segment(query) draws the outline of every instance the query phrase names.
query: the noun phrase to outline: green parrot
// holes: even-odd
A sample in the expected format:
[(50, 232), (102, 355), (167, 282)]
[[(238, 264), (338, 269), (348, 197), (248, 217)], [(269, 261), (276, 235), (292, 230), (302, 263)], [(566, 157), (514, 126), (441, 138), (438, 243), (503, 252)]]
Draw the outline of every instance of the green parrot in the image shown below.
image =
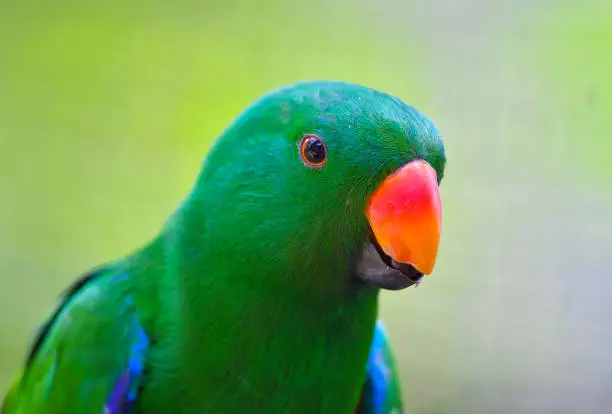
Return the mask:
[(249, 106), (216, 140), (190, 193), (167, 221), (158, 236), (131, 254), (96, 268), (69, 288), (57, 308), (38, 332), (22, 372), (9, 391), (0, 410), (3, 414), (92, 413), (100, 414), (267, 413), (401, 413), (403, 408), (392, 351), (377, 313), (379, 289), (398, 290), (414, 285), (433, 270), (438, 250), (441, 226), (440, 182), (445, 167), (445, 149), (438, 130), (423, 114), (393, 96), (360, 85), (328, 81), (299, 83), (270, 92)]

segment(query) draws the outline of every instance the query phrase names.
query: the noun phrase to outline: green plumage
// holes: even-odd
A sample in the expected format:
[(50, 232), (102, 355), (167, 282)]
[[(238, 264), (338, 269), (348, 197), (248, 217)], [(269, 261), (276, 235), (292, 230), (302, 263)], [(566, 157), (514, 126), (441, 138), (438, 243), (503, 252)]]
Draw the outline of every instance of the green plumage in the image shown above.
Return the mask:
[[(134, 399), (124, 411), (138, 414), (175, 413), (351, 413), (356, 411), (366, 379), (366, 368), (377, 317), (378, 289), (356, 281), (351, 275), (354, 260), (370, 231), (364, 213), (368, 198), (388, 174), (413, 159), (423, 158), (442, 176), (445, 160), (443, 143), (433, 124), (417, 111), (392, 96), (360, 86), (337, 82), (315, 82), (294, 85), (267, 95), (247, 108), (217, 141), (205, 161), (194, 188), (154, 240), (135, 253), (108, 264), (67, 299), (5, 401), (4, 414), (67, 413), (102, 413), (123, 372), (136, 366), (129, 386)], [(328, 161), (322, 169), (307, 168), (300, 158), (298, 144), (305, 133), (319, 134), (327, 143)]]

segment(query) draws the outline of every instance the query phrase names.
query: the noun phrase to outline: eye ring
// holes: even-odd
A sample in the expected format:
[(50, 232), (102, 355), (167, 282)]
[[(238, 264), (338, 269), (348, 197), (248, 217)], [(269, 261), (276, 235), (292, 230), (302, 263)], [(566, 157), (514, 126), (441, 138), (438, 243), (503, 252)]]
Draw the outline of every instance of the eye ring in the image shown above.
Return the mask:
[(301, 159), (305, 166), (315, 169), (320, 169), (327, 163), (327, 146), (323, 139), (317, 135), (313, 134), (305, 134), (302, 138), (298, 145)]

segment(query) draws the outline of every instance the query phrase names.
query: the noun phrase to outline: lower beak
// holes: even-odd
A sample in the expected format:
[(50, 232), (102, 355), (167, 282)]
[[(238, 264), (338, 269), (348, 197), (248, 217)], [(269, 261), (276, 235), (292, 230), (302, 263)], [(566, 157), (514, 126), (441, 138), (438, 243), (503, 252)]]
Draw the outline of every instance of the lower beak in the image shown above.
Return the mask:
[(436, 172), (425, 160), (415, 160), (403, 166), (386, 178), (378, 189), (373, 193), (366, 211), (366, 215), (377, 242), (382, 250), (396, 262), (412, 265), (415, 269), (424, 274), (431, 274), (435, 264), (439, 244), (441, 228), (441, 203)]

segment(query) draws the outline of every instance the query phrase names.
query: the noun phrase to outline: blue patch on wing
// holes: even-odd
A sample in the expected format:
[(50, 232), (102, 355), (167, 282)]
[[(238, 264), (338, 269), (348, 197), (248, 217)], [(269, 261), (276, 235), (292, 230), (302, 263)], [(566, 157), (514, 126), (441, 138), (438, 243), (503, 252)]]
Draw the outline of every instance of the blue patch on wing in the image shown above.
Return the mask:
[(394, 368), (394, 363), (390, 345), (387, 338), (384, 327), (381, 321), (377, 321), (374, 328), (374, 334), (366, 369), (366, 380), (362, 390), (356, 414), (399, 414), (403, 413), (401, 394), (399, 387), (397, 374)]
[(389, 384), (392, 380), (391, 375), (391, 371), (387, 364), (385, 357), (386, 337), (385, 331), (381, 321), (376, 322), (374, 336), (366, 369), (371, 403), (370, 407), (372, 414), (384, 414), (386, 395)]
[(135, 321), (134, 337), (130, 351), (130, 356), (126, 370), (121, 374), (114, 384), (113, 389), (105, 405), (104, 414), (130, 414), (136, 399), (138, 389), (144, 370), (144, 363), (145, 355), (149, 345), (148, 337), (140, 325)]

